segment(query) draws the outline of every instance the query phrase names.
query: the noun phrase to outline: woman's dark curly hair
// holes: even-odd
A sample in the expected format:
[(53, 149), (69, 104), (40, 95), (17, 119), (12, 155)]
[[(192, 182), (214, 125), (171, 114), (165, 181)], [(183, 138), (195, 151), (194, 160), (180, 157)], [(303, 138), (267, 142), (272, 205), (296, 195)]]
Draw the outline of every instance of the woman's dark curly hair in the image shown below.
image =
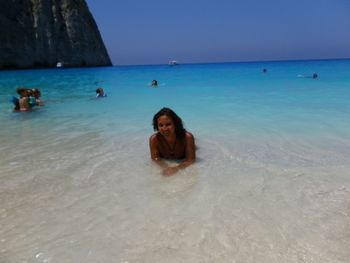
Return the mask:
[(153, 127), (155, 131), (158, 131), (158, 118), (164, 115), (169, 117), (173, 120), (175, 128), (175, 131), (177, 138), (184, 138), (186, 130), (184, 129), (182, 120), (181, 119), (174, 111), (169, 108), (164, 107), (158, 112), (154, 115), (153, 120)]

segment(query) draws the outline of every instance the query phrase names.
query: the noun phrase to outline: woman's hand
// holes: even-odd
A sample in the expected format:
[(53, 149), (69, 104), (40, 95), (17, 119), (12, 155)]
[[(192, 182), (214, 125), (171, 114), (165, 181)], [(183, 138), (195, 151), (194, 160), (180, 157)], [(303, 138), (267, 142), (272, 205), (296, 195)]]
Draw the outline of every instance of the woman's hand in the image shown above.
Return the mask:
[(178, 167), (167, 167), (163, 169), (162, 174), (165, 176), (170, 176), (176, 173), (179, 169)]

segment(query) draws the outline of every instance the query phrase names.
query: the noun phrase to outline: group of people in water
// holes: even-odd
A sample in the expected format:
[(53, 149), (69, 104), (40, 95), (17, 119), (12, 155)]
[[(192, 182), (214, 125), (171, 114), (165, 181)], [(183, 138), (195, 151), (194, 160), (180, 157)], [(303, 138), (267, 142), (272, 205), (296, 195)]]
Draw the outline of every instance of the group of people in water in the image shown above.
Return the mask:
[[(153, 126), (155, 133), (149, 138), (149, 143), (151, 158), (155, 163), (161, 167), (163, 175), (169, 176), (184, 168), (185, 168), (194, 163), (196, 159), (194, 136), (183, 127), (183, 123), (181, 119), (174, 111), (169, 108), (163, 108), (153, 116)], [(170, 165), (163, 160), (178, 160), (177, 165)], [(158, 85), (157, 79), (152, 81), (150, 86), (155, 87)], [(318, 74), (313, 72), (312, 76), (306, 76), (314, 79), (318, 78)], [(263, 73), (267, 73), (267, 69), (263, 69)]]
[[(178, 171), (185, 168), (194, 163), (196, 157), (194, 136), (184, 128), (182, 120), (173, 110), (164, 107), (154, 115), (152, 124), (155, 132), (149, 139), (149, 143), (151, 159), (158, 165), (160, 166), (163, 175), (167, 176), (175, 174)], [(42, 106), (41, 93), (39, 89), (35, 88), (32, 89), (18, 86), (17, 91), (19, 98), (13, 97), (11, 101), (15, 104), (14, 111), (21, 112), (31, 111), (34, 106)], [(101, 87), (96, 89), (96, 98), (102, 98), (108, 96)], [(175, 164), (170, 164), (165, 160), (177, 160)], [(156, 80), (152, 80), (152, 86), (157, 86), (158, 84)]]
[[(18, 112), (25, 112), (30, 111), (32, 110), (34, 106), (42, 106), (43, 104), (41, 98), (41, 92), (40, 90), (36, 88), (31, 88), (19, 87), (15, 90), (19, 96), (20, 97), (11, 96), (10, 100), (14, 105), (13, 111)], [(107, 95), (102, 88), (101, 89), (100, 87), (96, 89), (96, 98), (108, 97), (107, 96)]]
[[(155, 133), (150, 136), (149, 141), (149, 145), (151, 158), (161, 169), (163, 175), (167, 176), (172, 175), (194, 163), (196, 159), (195, 146), (195, 140), (193, 135), (184, 128), (182, 120), (172, 109), (164, 107), (154, 115), (152, 122)], [(20, 97), (15, 105), (15, 111), (28, 111), (35, 105), (42, 105), (40, 98), (41, 94), (38, 89), (29, 89), (21, 87), (16, 90)], [(96, 88), (96, 98), (102, 98), (107, 96), (107, 95), (102, 88)], [(152, 80), (150, 86), (157, 87), (158, 83), (157, 80)], [(170, 164), (165, 160), (176, 160), (176, 164)], [(312, 75), (314, 79), (318, 77), (317, 72)], [(263, 73), (267, 73), (267, 70), (263, 68)]]
[[(196, 150), (194, 136), (183, 127), (183, 123), (181, 119), (174, 111), (169, 108), (163, 108), (153, 116), (153, 127), (155, 132), (149, 139), (149, 143), (151, 158), (162, 170), (162, 174), (166, 176), (171, 175), (195, 162), (196, 157), (195, 148)], [(178, 160), (177, 165), (170, 165), (163, 160)], [(157, 79), (152, 81), (150, 86), (155, 87), (158, 85)], [(314, 79), (318, 78), (318, 73), (314, 73), (309, 77)], [(263, 73), (267, 73), (267, 69), (263, 69)]]
[(36, 88), (32, 88), (18, 87), (16, 91), (19, 96), (19, 98), (15, 97), (12, 97), (11, 102), (13, 102), (15, 106), (14, 107), (14, 111), (21, 112), (31, 111), (34, 106), (41, 106), (43, 105), (41, 99), (40, 100), (41, 94), (40, 90)]

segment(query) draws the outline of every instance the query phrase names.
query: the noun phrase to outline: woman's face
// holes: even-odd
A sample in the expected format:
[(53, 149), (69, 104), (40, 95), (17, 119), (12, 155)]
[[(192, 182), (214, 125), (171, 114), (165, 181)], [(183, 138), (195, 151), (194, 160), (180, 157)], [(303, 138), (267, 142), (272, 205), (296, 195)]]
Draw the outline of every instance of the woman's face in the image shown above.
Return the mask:
[(159, 117), (157, 121), (158, 130), (163, 136), (167, 136), (174, 135), (175, 133), (175, 126), (173, 120), (169, 116), (163, 115)]

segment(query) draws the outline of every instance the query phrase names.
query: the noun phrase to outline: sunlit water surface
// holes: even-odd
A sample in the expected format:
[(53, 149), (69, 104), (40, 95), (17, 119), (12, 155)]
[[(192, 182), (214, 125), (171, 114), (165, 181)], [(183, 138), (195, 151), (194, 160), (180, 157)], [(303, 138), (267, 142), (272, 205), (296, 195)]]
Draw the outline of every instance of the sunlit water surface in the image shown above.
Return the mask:
[[(255, 262), (263, 263), (280, 262), (350, 262), (350, 60), (334, 61), (317, 61), (180, 65), (175, 67), (163, 66), (139, 66), (83, 69), (0, 71), (0, 263), (37, 262)], [(172, 177), (163, 177), (158, 167), (150, 162), (148, 140), (153, 131), (151, 123), (153, 115), (163, 106), (169, 106), (182, 117), (186, 127), (196, 138), (198, 162)], [(41, 88), (45, 105), (30, 113), (14, 113), (7, 97), (16, 95), (15, 88), (20, 85)], [(101, 85), (109, 95), (104, 99), (94, 99), (95, 89)], [(155, 89), (148, 86), (152, 79), (158, 79), (159, 86)], [(320, 78), (314, 79), (299, 76), (311, 76), (316, 71)]]

